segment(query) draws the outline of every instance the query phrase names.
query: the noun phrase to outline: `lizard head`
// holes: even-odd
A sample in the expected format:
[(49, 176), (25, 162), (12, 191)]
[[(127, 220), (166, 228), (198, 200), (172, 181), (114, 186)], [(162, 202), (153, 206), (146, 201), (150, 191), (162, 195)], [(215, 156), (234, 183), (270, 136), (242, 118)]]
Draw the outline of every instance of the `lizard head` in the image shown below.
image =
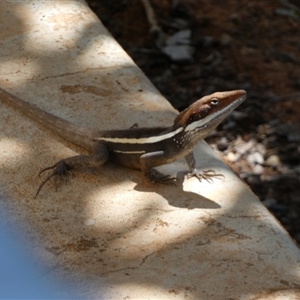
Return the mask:
[(174, 122), (173, 127), (183, 127), (185, 131), (192, 131), (196, 129), (206, 128), (208, 127), (212, 130), (227, 116), (238, 106), (246, 99), (246, 92), (243, 90), (234, 90), (236, 91), (217, 92), (199, 99), (178, 115)]

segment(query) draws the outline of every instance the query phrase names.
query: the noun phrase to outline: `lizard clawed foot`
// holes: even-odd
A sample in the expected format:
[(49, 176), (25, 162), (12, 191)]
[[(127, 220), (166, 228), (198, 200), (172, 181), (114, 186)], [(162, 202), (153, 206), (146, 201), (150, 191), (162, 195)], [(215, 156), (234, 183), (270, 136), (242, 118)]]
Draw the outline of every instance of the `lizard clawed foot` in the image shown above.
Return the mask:
[(146, 175), (147, 180), (153, 183), (161, 183), (166, 184), (173, 183), (177, 181), (177, 178), (170, 175), (165, 175), (158, 171), (154, 169), (152, 169), (150, 173)]
[(67, 178), (71, 173), (67, 165), (64, 160), (61, 160), (54, 165), (50, 167), (44, 168), (44, 169), (40, 171), (39, 176), (45, 171), (53, 169), (51, 173), (43, 180), (38, 189), (36, 193), (35, 198), (36, 198), (41, 190), (45, 184), (47, 182), (53, 177), (55, 177), (54, 181), (56, 189), (57, 191), (58, 185), (58, 179), (65, 179), (65, 180), (67, 184)]
[(226, 177), (222, 174), (219, 174), (217, 173), (213, 170), (209, 170), (201, 171), (197, 169), (193, 169), (193, 171), (192, 172), (187, 174), (187, 177), (188, 179), (194, 176), (201, 182), (202, 180), (203, 179), (210, 183), (213, 183), (213, 178), (221, 179), (221, 177), (225, 178)]

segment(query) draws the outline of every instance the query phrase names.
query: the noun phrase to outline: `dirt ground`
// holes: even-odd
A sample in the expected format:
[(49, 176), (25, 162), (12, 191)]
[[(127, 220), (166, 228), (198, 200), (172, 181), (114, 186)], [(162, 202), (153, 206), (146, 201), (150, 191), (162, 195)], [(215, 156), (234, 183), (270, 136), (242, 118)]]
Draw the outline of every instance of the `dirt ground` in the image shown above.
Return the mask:
[(202, 96), (217, 91), (236, 89), (246, 89), (248, 96), (246, 102), (211, 135), (206, 140), (215, 150), (220, 152), (227, 163), (251, 188), (264, 204), (278, 219), (298, 244), (300, 244), (300, 85), (300, 2), (296, 0), (238, 0), (149, 0), (158, 24), (148, 22), (142, 0), (88, 0), (89, 5), (116, 39), (164, 96), (180, 111)]

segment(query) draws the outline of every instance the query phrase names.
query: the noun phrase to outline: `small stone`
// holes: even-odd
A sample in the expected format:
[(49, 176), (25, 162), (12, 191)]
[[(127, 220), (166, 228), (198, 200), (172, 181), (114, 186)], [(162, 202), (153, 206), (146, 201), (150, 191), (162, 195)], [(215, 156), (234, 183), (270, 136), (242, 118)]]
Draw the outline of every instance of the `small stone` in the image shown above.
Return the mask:
[(232, 162), (236, 162), (240, 157), (241, 156), (232, 152), (229, 152), (226, 157), (228, 161)]
[(264, 169), (261, 165), (257, 164), (253, 167), (253, 168), (252, 170), (254, 174), (259, 175), (263, 173)]
[(231, 117), (235, 120), (241, 120), (245, 119), (248, 115), (247, 113), (238, 111), (234, 111), (231, 113)]
[(218, 148), (218, 150), (223, 151), (227, 149), (229, 144), (229, 142), (227, 138), (226, 137), (222, 137), (218, 142), (217, 144)]
[(264, 182), (274, 182), (279, 180), (280, 179), (280, 175), (278, 174), (266, 174), (268, 175), (263, 174), (260, 176), (260, 180)]
[(263, 155), (267, 154), (266, 153), (266, 149), (265, 146), (261, 143), (258, 143), (256, 146), (257, 151)]
[(289, 142), (299, 142), (300, 140), (300, 133), (296, 131), (291, 131), (293, 132), (288, 133), (287, 138)]
[(215, 43), (216, 45), (216, 41), (215, 38), (214, 38), (211, 36), (204, 36), (202, 39), (203, 47), (210, 47), (214, 45)]
[(163, 48), (163, 52), (167, 55), (174, 61), (191, 61), (192, 59), (192, 54), (194, 50), (193, 47), (192, 47), (188, 45), (168, 45)]
[(280, 161), (280, 157), (279, 159), (278, 155), (274, 155), (276, 154), (272, 155), (269, 157), (268, 158), (265, 162), (265, 165), (273, 167), (275, 167), (279, 166), (281, 162)]
[(290, 133), (292, 129), (290, 124), (281, 124), (277, 126), (276, 129), (276, 133), (279, 135), (284, 136)]
[(273, 206), (273, 205), (277, 203), (276, 199), (274, 198), (266, 198), (266, 199), (262, 201), (262, 203), (265, 207), (269, 208)]
[(276, 11), (275, 12), (277, 15), (289, 17), (294, 17), (294, 11), (292, 9), (278, 8), (274, 10)]
[(264, 138), (264, 140), (262, 141), (263, 145), (267, 148), (265, 149), (272, 149), (278, 145), (277, 137), (275, 135), (271, 135), (273, 136), (270, 136), (266, 138)]
[(236, 127), (236, 122), (234, 120), (230, 120), (224, 123), (222, 128), (225, 130), (228, 130), (232, 128)]
[(220, 36), (220, 41), (221, 45), (226, 46), (228, 46), (232, 41), (233, 40), (231, 36), (225, 33), (226, 34), (222, 34), (221, 38)]
[(238, 19), (240, 19), (238, 14), (233, 14), (235, 13), (231, 14), (229, 18), (232, 22), (236, 22), (240, 20)]
[(261, 180), (260, 180), (259, 176), (256, 175), (252, 175), (247, 178), (247, 183), (251, 185), (257, 185), (261, 184)]
[(248, 163), (251, 165), (260, 164), (260, 165), (264, 163), (264, 159), (262, 154), (258, 152), (254, 152), (254, 153), (249, 154), (247, 158)]
[(191, 30), (187, 29), (176, 32), (166, 40), (165, 45), (161, 50), (173, 60), (176, 61), (183, 61), (187, 60), (188, 61), (192, 60), (192, 57), (194, 50), (190, 43), (191, 35)]
[(242, 155), (246, 153), (252, 149), (256, 144), (256, 141), (253, 139), (251, 139), (247, 142), (241, 141), (241, 143), (236, 147), (236, 151)]
[(254, 48), (248, 47), (244, 46), (246, 47), (242, 47), (240, 51), (241, 51), (241, 55), (247, 57), (252, 56), (252, 57), (256, 54), (256, 50)]
[(263, 138), (267, 136), (271, 135), (275, 133), (275, 128), (271, 126), (268, 124), (261, 124), (263, 125), (259, 125), (257, 131), (259, 135)]

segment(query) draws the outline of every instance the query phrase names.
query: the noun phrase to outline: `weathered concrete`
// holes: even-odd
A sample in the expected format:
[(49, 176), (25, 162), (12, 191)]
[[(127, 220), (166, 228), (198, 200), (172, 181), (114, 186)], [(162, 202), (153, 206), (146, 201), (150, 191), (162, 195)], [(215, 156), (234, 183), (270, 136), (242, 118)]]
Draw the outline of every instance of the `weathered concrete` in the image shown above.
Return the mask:
[[(1, 211), (6, 210), (7, 221), (2, 226), (16, 223), (21, 227), (31, 250), (48, 270), (46, 278), (67, 278), (83, 298), (124, 299), (300, 299), (300, 252), (288, 235), (252, 193), (213, 153), (204, 142), (196, 150), (198, 165), (204, 168), (211, 168), (225, 175), (225, 180), (215, 180), (214, 184), (200, 183), (195, 179), (185, 180), (176, 186), (163, 186), (145, 187), (140, 172), (107, 164), (96, 174), (78, 174), (56, 192), (51, 184), (46, 185), (37, 199), (33, 198), (40, 181), (38, 171), (62, 158), (79, 153), (79, 149), (57, 138), (5, 104), (0, 103), (0, 167)], [(10, 2), (1, 1), (0, 6), (1, 29), (0, 34), (0, 86), (14, 94), (48, 111), (79, 124), (95, 128), (125, 128), (137, 123), (141, 126), (170, 125), (176, 113), (105, 29), (83, 1), (32, 1)], [(166, 173), (178, 172), (182, 179), (187, 166), (181, 161), (163, 168)]]

